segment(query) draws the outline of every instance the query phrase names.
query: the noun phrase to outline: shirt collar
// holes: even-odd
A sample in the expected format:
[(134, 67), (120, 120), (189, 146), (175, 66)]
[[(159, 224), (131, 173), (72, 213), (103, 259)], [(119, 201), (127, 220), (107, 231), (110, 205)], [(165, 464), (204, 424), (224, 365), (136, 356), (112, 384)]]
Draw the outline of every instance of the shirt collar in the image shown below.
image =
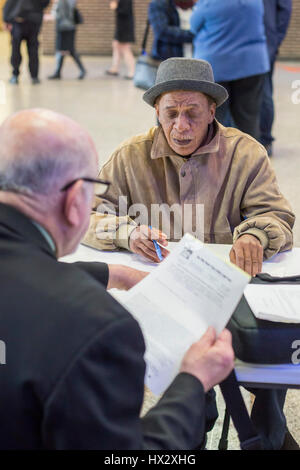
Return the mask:
[[(214, 153), (218, 152), (219, 148), (220, 140), (220, 127), (218, 122), (216, 120), (209, 126), (206, 140), (203, 145), (198, 148), (191, 156), (200, 156), (206, 154)], [(184, 158), (184, 157), (176, 153), (169, 145), (164, 134), (163, 130), (161, 126), (159, 126), (155, 134), (153, 144), (151, 150), (151, 158), (154, 159), (165, 157), (169, 157), (174, 156)]]
[(31, 221), (33, 224), (40, 232), (42, 234), (49, 245), (54, 254), (56, 254), (56, 246), (51, 236), (47, 230), (37, 222), (32, 220)]

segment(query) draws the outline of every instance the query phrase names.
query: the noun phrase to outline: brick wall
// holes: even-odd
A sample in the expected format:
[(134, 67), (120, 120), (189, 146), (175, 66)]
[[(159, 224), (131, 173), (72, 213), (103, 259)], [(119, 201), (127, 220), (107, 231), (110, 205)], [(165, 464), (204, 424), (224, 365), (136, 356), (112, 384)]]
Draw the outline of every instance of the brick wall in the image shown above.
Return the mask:
[[(78, 0), (78, 6), (84, 17), (84, 24), (79, 26), (77, 31), (77, 45), (80, 53), (94, 55), (111, 55), (111, 45), (114, 34), (115, 13), (109, 9), (109, 0)], [(148, 0), (135, 0), (134, 6), (136, 42), (133, 48), (135, 54), (139, 52), (146, 23)], [(43, 50), (45, 54), (52, 54), (54, 49), (54, 24), (52, 22), (43, 24), (42, 37)], [(149, 46), (151, 43), (151, 35), (149, 38)]]
[(288, 32), (286, 37), (282, 44), (280, 51), (280, 57), (290, 59), (296, 58), (294, 59), (300, 59), (300, 0), (293, 0), (293, 10), (291, 20), (289, 26)]
[[(85, 23), (78, 27), (77, 42), (79, 52), (84, 54), (97, 55), (111, 55), (111, 44), (114, 33), (114, 13), (109, 8), (109, 0), (78, 0), (78, 6), (84, 15)], [(300, 0), (293, 0), (293, 12), (291, 21), (287, 35), (281, 47), (280, 54), (281, 58), (300, 59)], [(147, 7), (149, 0), (134, 0), (134, 8), (136, 28), (136, 43), (133, 48), (135, 53), (139, 52), (145, 26)], [(54, 50), (54, 22), (44, 24), (42, 32), (42, 38), (43, 50), (45, 54), (52, 54)], [(151, 35), (148, 40), (149, 46), (151, 43)]]

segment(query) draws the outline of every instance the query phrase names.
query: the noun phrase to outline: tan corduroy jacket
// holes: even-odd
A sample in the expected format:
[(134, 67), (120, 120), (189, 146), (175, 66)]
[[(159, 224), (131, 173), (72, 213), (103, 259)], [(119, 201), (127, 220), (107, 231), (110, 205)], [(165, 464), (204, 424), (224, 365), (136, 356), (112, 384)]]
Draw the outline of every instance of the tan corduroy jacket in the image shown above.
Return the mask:
[[(128, 249), (128, 238), (136, 225), (146, 223), (166, 231), (168, 227), (165, 222), (171, 218), (169, 240), (179, 240), (183, 232), (190, 231), (207, 243), (231, 244), (241, 234), (246, 232), (255, 235), (263, 245), (265, 258), (292, 247), (292, 229), (295, 218), (290, 206), (280, 191), (264, 147), (251, 137), (234, 128), (226, 128), (215, 121), (211, 130), (212, 137), (207, 145), (202, 146), (189, 158), (180, 157), (169, 147), (161, 127), (153, 127), (145, 134), (136, 136), (121, 144), (100, 171), (99, 177), (108, 180), (112, 183), (107, 196), (105, 208), (96, 199), (97, 212), (93, 210), (89, 228), (83, 243), (99, 249), (114, 250), (121, 247)], [(189, 214), (192, 206), (192, 224), (185, 224), (181, 234), (178, 234), (178, 224), (181, 216), (181, 228), (185, 212)]]

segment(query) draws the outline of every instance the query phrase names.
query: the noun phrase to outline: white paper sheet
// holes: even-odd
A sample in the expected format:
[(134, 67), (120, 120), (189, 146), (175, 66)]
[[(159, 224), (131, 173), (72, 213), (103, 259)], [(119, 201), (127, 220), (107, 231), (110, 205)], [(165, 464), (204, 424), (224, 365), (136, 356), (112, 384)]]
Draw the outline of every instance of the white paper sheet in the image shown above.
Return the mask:
[(300, 323), (300, 285), (278, 285), (274, 286), (264, 285), (253, 285), (251, 284), (246, 287), (244, 294), (247, 301), (254, 315), (260, 319), (278, 322), (296, 323)]
[(225, 262), (199, 241), (190, 235), (186, 235), (166, 259), (146, 278), (128, 292), (118, 296), (118, 300), (123, 303), (138, 321), (144, 334), (146, 345), (146, 361), (147, 365), (146, 384), (156, 395), (163, 392), (178, 372), (182, 357), (191, 344), (200, 338), (211, 324), (218, 334), (223, 330), (240, 299), (246, 286), (250, 279), (248, 275), (231, 264)]

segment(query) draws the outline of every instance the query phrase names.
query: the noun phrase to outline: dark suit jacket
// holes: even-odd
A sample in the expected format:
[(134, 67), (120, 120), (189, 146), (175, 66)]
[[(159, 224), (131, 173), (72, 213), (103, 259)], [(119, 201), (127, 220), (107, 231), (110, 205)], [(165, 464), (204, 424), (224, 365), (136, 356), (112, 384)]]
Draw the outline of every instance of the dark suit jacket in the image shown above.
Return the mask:
[(190, 374), (179, 374), (160, 402), (142, 419), (138, 418), (143, 399), (145, 365), (143, 357), (145, 349), (142, 333), (134, 318), (112, 298), (100, 283), (107, 282), (109, 268), (101, 263), (66, 263), (58, 262), (44, 237), (28, 218), (10, 206), (0, 204), (0, 339), (6, 343), (6, 365), (0, 365), (0, 449), (192, 449), (202, 441), (204, 428), (204, 394), (202, 384)]
[(43, 14), (43, 10), (50, 4), (50, 0), (7, 0), (4, 6), (3, 11), (3, 15), (4, 21), (8, 23), (12, 23), (16, 17), (20, 16), (25, 19), (39, 24), (42, 23)]

